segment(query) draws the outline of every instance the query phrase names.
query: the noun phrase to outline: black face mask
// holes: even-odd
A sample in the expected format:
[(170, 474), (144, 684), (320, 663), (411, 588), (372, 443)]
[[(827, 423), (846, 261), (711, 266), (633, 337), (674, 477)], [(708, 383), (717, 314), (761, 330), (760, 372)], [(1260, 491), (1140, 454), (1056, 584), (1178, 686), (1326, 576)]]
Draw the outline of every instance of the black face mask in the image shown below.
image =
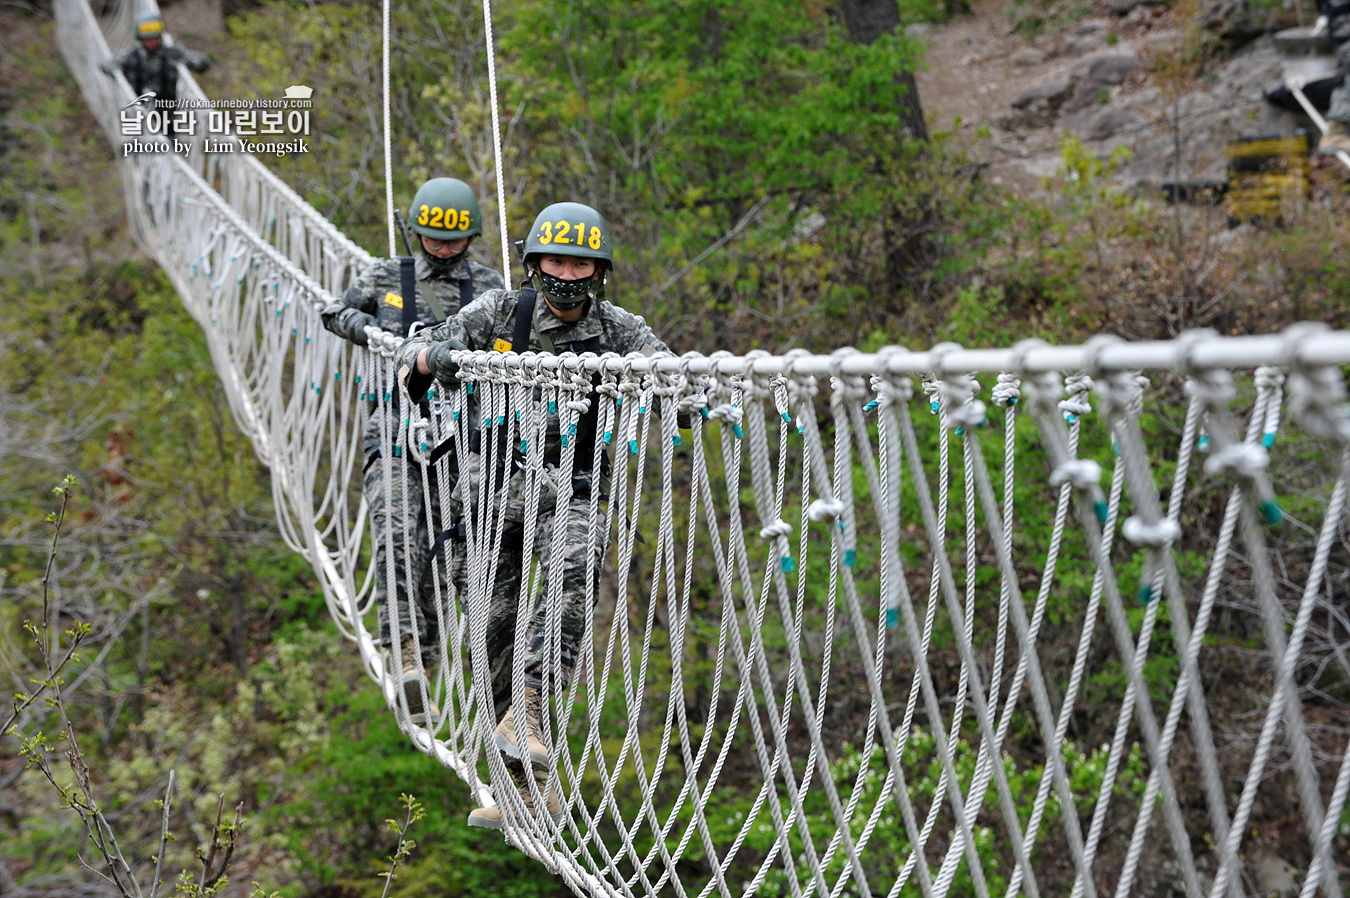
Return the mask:
[(567, 312), (576, 309), (594, 297), (593, 290), (595, 276), (576, 280), (567, 280), (539, 271), (542, 290), (550, 305), (560, 312)]
[(430, 253), (423, 248), (421, 252), (423, 257), (427, 262), (432, 272), (437, 275), (443, 276), (453, 271), (462, 264), (466, 257), (467, 251), (467, 246), (464, 251), (452, 257), (445, 259), (436, 256)]

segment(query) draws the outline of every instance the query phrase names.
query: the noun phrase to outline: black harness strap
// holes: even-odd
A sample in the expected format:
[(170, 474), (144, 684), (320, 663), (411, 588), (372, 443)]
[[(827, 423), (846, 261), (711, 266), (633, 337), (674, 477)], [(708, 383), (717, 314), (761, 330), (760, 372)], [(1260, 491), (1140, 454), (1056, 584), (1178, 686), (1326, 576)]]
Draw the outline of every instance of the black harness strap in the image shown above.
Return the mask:
[(528, 351), (530, 334), (533, 328), (533, 318), (536, 302), (536, 291), (531, 287), (524, 287), (519, 292), (519, 296), (515, 312), (514, 324), (511, 345), (513, 350), (520, 354)]
[(471, 271), (468, 277), (461, 281), (460, 289), (459, 310), (462, 310), (474, 301), (475, 293), (475, 286)]
[(410, 256), (399, 257), (402, 301), (402, 335), (405, 339), (411, 335), (414, 327), (418, 322), (416, 310), (416, 280), (414, 259)]

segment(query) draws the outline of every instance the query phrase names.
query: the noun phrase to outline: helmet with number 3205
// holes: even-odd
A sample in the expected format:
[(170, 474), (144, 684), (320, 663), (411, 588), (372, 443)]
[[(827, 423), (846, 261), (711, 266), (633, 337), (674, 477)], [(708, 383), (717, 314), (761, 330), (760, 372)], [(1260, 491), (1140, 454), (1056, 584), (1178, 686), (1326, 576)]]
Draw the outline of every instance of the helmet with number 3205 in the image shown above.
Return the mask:
[(592, 207), (580, 203), (564, 202), (548, 206), (537, 215), (525, 244), (524, 256), (527, 266), (533, 266), (532, 259), (545, 254), (582, 257), (605, 262), (608, 269), (613, 269), (613, 250), (609, 227), (602, 215)]
[(429, 180), (418, 189), (412, 201), (408, 215), (409, 226), (416, 233), (438, 240), (457, 240), (482, 234), (482, 219), (477, 198), (471, 187), (461, 180), (443, 177)]

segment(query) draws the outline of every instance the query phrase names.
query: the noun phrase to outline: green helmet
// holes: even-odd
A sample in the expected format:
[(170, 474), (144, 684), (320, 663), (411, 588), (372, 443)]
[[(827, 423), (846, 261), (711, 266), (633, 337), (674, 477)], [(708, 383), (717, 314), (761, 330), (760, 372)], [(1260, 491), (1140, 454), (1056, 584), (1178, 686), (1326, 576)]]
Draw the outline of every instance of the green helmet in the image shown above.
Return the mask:
[(532, 257), (547, 253), (603, 260), (609, 269), (613, 269), (613, 250), (608, 224), (598, 211), (584, 204), (564, 202), (552, 204), (539, 213), (534, 222), (524, 248), (525, 261), (528, 266)]
[(135, 27), (135, 35), (138, 40), (154, 38), (162, 38), (165, 28), (164, 21), (159, 15), (151, 13), (139, 16), (136, 20)]
[(482, 220), (478, 202), (472, 188), (461, 180), (441, 177), (428, 180), (418, 189), (409, 208), (408, 219), (411, 229), (418, 234), (441, 240), (454, 240), (480, 235), (482, 231)]

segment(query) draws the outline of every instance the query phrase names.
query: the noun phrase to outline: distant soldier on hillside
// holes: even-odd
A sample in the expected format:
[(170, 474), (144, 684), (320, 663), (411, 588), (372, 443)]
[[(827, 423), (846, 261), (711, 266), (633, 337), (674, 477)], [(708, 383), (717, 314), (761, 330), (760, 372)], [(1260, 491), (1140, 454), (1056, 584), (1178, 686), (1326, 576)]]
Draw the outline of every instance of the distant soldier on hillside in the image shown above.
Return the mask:
[[(1339, 68), (1343, 79), (1332, 95), (1330, 108), (1327, 115), (1327, 120), (1338, 124), (1321, 141), (1319, 151), (1325, 154), (1333, 154), (1338, 151), (1350, 151), (1350, 0), (1345, 0), (1337, 4), (1323, 3), (1322, 12), (1326, 27), (1334, 44)], [(1318, 30), (1325, 26), (1319, 21)]]
[(111, 76), (120, 70), (138, 97), (147, 92), (154, 92), (154, 106), (162, 110), (173, 107), (178, 96), (178, 64), (183, 64), (192, 71), (200, 73), (209, 70), (211, 63), (207, 55), (176, 45), (165, 45), (164, 38), (165, 25), (162, 18), (155, 13), (138, 17), (136, 24), (137, 44), (103, 63), (102, 70)]

